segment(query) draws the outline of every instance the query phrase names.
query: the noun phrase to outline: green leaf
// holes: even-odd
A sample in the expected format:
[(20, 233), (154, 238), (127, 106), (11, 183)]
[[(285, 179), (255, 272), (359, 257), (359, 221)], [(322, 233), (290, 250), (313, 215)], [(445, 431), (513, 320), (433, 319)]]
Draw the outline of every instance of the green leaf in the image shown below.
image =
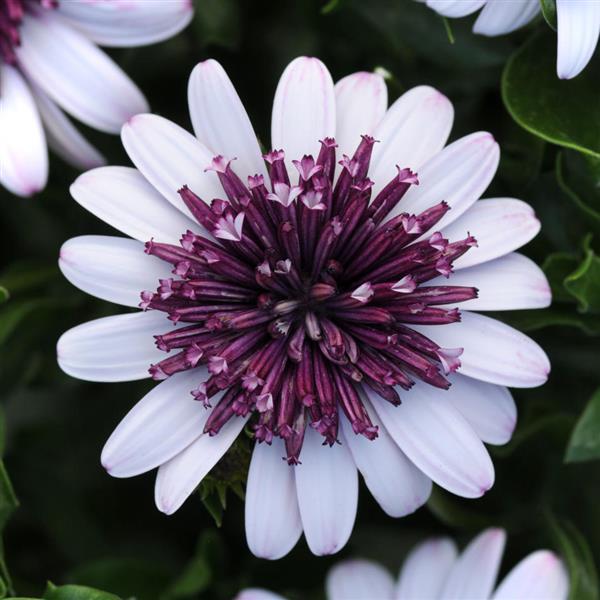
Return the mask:
[(12, 295), (30, 290), (39, 287), (60, 276), (60, 272), (57, 266), (53, 264), (49, 265), (43, 262), (26, 260), (14, 263), (4, 270), (0, 276), (0, 284), (9, 291)]
[(0, 460), (0, 531), (2, 531), (11, 515), (19, 505), (19, 503), (14, 491), (12, 484), (5, 469), (3, 461)]
[(478, 514), (470, 508), (462, 504), (462, 500), (446, 492), (435, 485), (427, 502), (427, 509), (442, 522), (448, 526), (473, 529), (483, 529), (491, 524), (490, 518), (484, 515)]
[(565, 457), (565, 462), (569, 463), (586, 461), (600, 459), (600, 388), (598, 388), (590, 400), (577, 422), (571, 436), (567, 449)]
[(86, 563), (69, 572), (68, 580), (77, 582), (101, 589), (109, 589), (123, 597), (128, 598), (134, 596), (148, 600), (157, 600), (160, 596), (160, 591), (165, 589), (174, 576), (174, 571), (163, 561), (153, 561), (124, 557), (109, 557)]
[(567, 195), (589, 220), (600, 229), (600, 160), (586, 155), (566, 151), (557, 154), (556, 163), (556, 176), (557, 182), (562, 191)]
[(574, 254), (563, 252), (550, 254), (545, 260), (542, 268), (548, 279), (552, 293), (553, 302), (572, 302), (574, 297), (565, 289), (564, 284), (565, 279), (578, 268), (579, 260)]
[(195, 597), (209, 586), (212, 579), (212, 574), (210, 566), (205, 558), (200, 555), (196, 555), (186, 566), (181, 574), (169, 589), (164, 596), (165, 600)]
[(441, 16), (447, 36), (450, 43), (450, 44), (454, 44), (455, 43), (455, 39), (449, 19), (443, 16)]
[(525, 310), (513, 312), (504, 316), (504, 320), (515, 328), (525, 332), (532, 332), (549, 327), (556, 326), (575, 328), (590, 336), (600, 335), (600, 315), (580, 314), (569, 309), (553, 307), (548, 309), (540, 310)]
[(39, 298), (30, 300), (14, 301), (10, 303), (0, 311), (0, 344), (3, 344), (8, 339), (24, 320), (28, 318), (31, 314), (40, 310), (48, 310), (64, 308), (64, 303), (58, 299), (48, 298)]
[(592, 554), (586, 541), (573, 524), (567, 521), (557, 521), (551, 517), (550, 523), (552, 532), (559, 550), (566, 562), (568, 568), (570, 581), (569, 600), (598, 600), (599, 596), (598, 579)]
[(502, 97), (507, 110), (519, 125), (544, 140), (600, 158), (600, 103), (597, 96), (598, 74), (592, 66), (579, 76), (571, 80), (561, 80), (557, 78), (555, 65), (556, 49), (556, 36), (548, 31), (533, 36), (507, 62), (502, 78)]
[(600, 259), (594, 252), (591, 247), (591, 236), (587, 235), (583, 242), (584, 258), (576, 270), (567, 276), (564, 281), (564, 285), (567, 291), (579, 301), (579, 311), (584, 313), (600, 311)]
[(557, 25), (556, 4), (555, 0), (540, 0), (540, 2), (542, 13), (546, 21), (551, 28), (556, 31), (557, 29)]
[(5, 287), (0, 285), (0, 303), (6, 302), (9, 299), (10, 295), (8, 291)]
[(340, 9), (343, 3), (343, 0), (329, 0), (321, 9), (321, 14), (325, 15), (330, 14)]
[(45, 591), (43, 598), (45, 600), (121, 600), (119, 597), (113, 594), (88, 587), (73, 585), (56, 586), (49, 582)]

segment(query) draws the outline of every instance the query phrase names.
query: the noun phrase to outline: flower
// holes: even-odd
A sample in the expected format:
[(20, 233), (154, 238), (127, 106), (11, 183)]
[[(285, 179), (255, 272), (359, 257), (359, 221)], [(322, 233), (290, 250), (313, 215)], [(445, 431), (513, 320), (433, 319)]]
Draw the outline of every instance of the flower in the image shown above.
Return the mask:
[(21, 196), (29, 196), (43, 190), (48, 174), (47, 144), (65, 160), (80, 169), (87, 169), (104, 164), (104, 159), (73, 125), (63, 110), (90, 127), (109, 133), (118, 133), (123, 123), (134, 114), (149, 110), (146, 99), (130, 79), (95, 43), (112, 47), (128, 47), (144, 45), (167, 39), (185, 27), (192, 18), (193, 10), (190, 0), (172, 0), (168, 2), (149, 2), (145, 0), (3, 0), (0, 4), (0, 129), (0, 183), (10, 191)]
[[(586, 67), (596, 48), (600, 32), (600, 2), (596, 0), (556, 0), (557, 38), (557, 74), (560, 79), (570, 79), (576, 76)], [(514, 0), (507, 2), (492, 0), (463, 1), (459, 0), (417, 0), (425, 1), (427, 5), (443, 16), (452, 18), (463, 17), (473, 13), (482, 8), (473, 26), (474, 33), (489, 36), (496, 36), (509, 33), (531, 22), (539, 13), (541, 9), (539, 0)]]
[[(329, 571), (326, 581), (326, 600), (448, 600), (460, 598), (472, 600), (484, 600), (490, 598), (494, 600), (566, 600), (569, 589), (568, 577), (564, 563), (557, 555), (548, 550), (535, 551), (520, 561), (502, 580), (494, 591), (506, 540), (506, 533), (501, 529), (491, 528), (484, 531), (471, 541), (459, 556), (455, 543), (449, 538), (429, 539), (419, 544), (407, 555), (396, 583), (386, 569), (376, 563), (366, 560), (348, 560), (340, 562)], [(286, 600), (281, 596), (264, 589), (254, 588), (242, 591), (234, 600)]]
[(67, 374), (93, 381), (123, 381), (151, 376), (162, 381), (128, 413), (102, 449), (102, 463), (113, 477), (130, 477), (158, 468), (154, 500), (167, 515), (177, 510), (248, 423), (256, 440), (247, 479), (245, 534), (255, 555), (276, 559), (290, 551), (303, 531), (314, 554), (336, 553), (347, 541), (357, 513), (358, 468), (372, 494), (388, 514), (397, 517), (412, 513), (428, 499), (433, 481), (457, 495), (477, 498), (493, 485), (494, 468), (483, 443), (502, 444), (510, 438), (517, 418), (514, 401), (505, 386), (530, 387), (544, 383), (550, 368), (546, 355), (534, 341), (499, 321), (470, 311), (546, 307), (550, 301), (549, 285), (540, 269), (514, 250), (533, 238), (541, 227), (530, 207), (520, 200), (502, 198), (477, 201), (492, 179), (499, 161), (499, 147), (488, 132), (469, 134), (444, 148), (453, 120), (452, 104), (439, 91), (425, 85), (408, 91), (388, 109), (385, 83), (379, 75), (358, 72), (334, 84), (325, 66), (315, 58), (297, 58), (285, 69), (274, 96), (271, 151), (263, 156), (247, 114), (223, 68), (212, 59), (197, 65), (189, 82), (189, 105), (196, 137), (158, 115), (136, 115), (122, 129), (123, 144), (137, 168), (103, 167), (81, 175), (70, 190), (82, 206), (134, 239), (85, 235), (64, 243), (59, 264), (68, 280), (90, 294), (127, 306), (144, 309), (83, 324), (65, 333), (58, 342), (58, 363)]

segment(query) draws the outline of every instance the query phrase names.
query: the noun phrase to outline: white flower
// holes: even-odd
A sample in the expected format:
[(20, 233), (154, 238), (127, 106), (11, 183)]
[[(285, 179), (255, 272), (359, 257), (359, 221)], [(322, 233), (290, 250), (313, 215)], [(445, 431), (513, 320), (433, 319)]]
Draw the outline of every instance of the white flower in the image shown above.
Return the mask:
[[(233, 442), (250, 418), (257, 440), (250, 466), (246, 497), (246, 534), (251, 551), (272, 560), (288, 554), (303, 532), (314, 554), (333, 554), (346, 544), (357, 513), (358, 471), (383, 509), (394, 518), (410, 514), (427, 501), (433, 482), (462, 497), (477, 498), (493, 485), (494, 469), (484, 443), (503, 444), (510, 439), (516, 420), (516, 406), (506, 386), (533, 387), (545, 383), (551, 366), (538, 344), (504, 323), (472, 311), (544, 308), (551, 300), (545, 274), (530, 260), (514, 251), (534, 237), (541, 227), (531, 208), (519, 199), (499, 198), (478, 201), (495, 174), (500, 150), (490, 133), (474, 133), (445, 146), (453, 121), (453, 105), (439, 92), (426, 85), (409, 90), (387, 110), (387, 93), (382, 76), (358, 72), (334, 84), (325, 66), (315, 58), (297, 58), (286, 69), (276, 90), (272, 123), (272, 151), (263, 158), (254, 130), (233, 85), (220, 65), (212, 59), (196, 66), (189, 82), (189, 105), (196, 137), (157, 115), (137, 115), (124, 126), (121, 139), (136, 168), (106, 166), (81, 175), (70, 190), (83, 207), (132, 238), (82, 235), (63, 244), (59, 264), (66, 278), (86, 292), (115, 303), (136, 308), (142, 293), (142, 311), (85, 323), (65, 333), (57, 343), (58, 362), (65, 372), (84, 380), (114, 382), (152, 377), (163, 380), (126, 415), (102, 451), (102, 463), (114, 477), (130, 477), (158, 468), (154, 498), (159, 509), (169, 515), (178, 509)], [(246, 216), (230, 239), (214, 237), (228, 220)], [(302, 201), (303, 193), (320, 192), (319, 211)], [(289, 201), (287, 189), (302, 185), (303, 192)], [(223, 169), (205, 170), (217, 155)]]
[[(376, 563), (365, 560), (348, 560), (338, 563), (329, 571), (326, 581), (326, 600), (566, 600), (569, 590), (568, 576), (563, 561), (549, 550), (537, 550), (523, 559), (495, 586), (507, 537), (503, 530), (491, 528), (484, 531), (471, 541), (460, 555), (453, 540), (446, 538), (430, 539), (421, 543), (409, 553), (395, 582), (386, 569)], [(286, 600), (282, 596), (264, 589), (252, 588), (240, 592), (235, 600)]]
[(96, 44), (113, 47), (127, 47), (144, 45), (167, 39), (185, 27), (193, 16), (191, 0), (150, 1), (146, 0), (1, 0), (0, 12), (0, 183), (10, 191), (21, 196), (29, 196), (44, 189), (48, 174), (47, 144), (63, 158), (77, 168), (88, 169), (104, 164), (105, 160), (74, 126), (63, 110), (90, 127), (109, 133), (118, 133), (124, 122), (133, 115), (148, 110), (146, 99), (130, 79)]
[[(575, 77), (586, 67), (596, 48), (600, 32), (600, 0), (556, 0), (558, 46), (557, 51), (557, 73), (560, 79), (569, 79)], [(527, 24), (540, 14), (540, 0), (420, 0), (442, 15), (452, 18), (468, 16), (482, 8), (472, 29), (476, 33), (488, 36), (497, 36), (511, 32)]]

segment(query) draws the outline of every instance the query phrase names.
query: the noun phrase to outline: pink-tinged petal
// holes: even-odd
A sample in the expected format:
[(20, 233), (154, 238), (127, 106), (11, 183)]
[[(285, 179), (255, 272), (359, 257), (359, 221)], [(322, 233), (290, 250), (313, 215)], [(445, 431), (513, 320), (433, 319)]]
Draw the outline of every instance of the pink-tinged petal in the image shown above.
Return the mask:
[(189, 0), (150, 1), (146, 0), (130, 0), (123, 2), (88, 0), (80, 0), (76, 2), (60, 2), (57, 7), (58, 13), (90, 39), (103, 46), (126, 47), (142, 46), (165, 40), (175, 35), (189, 24), (193, 16), (193, 3)]
[(557, 53), (557, 74), (560, 79), (569, 79), (575, 77), (586, 67), (596, 48), (600, 32), (600, 2), (587, 0), (556, 0), (558, 48)]
[(472, 540), (454, 563), (448, 575), (440, 596), (442, 598), (467, 598), (479, 599), (489, 598), (495, 584), (503, 554), (506, 540), (506, 533), (501, 529), (489, 528)]
[(111, 226), (135, 239), (144, 242), (153, 239), (158, 242), (178, 244), (182, 234), (188, 230), (199, 231), (201, 227), (167, 202), (145, 178), (138, 170), (129, 167), (109, 166), (92, 170), (80, 175), (70, 187), (70, 193), (77, 202), (93, 214)]
[(494, 0), (486, 2), (473, 27), (473, 32), (479, 34), (489, 36), (496, 36), (505, 34), (516, 30), (530, 22), (537, 16), (541, 9), (539, 0), (522, 0), (518, 2), (506, 2)]
[(248, 417), (237, 417), (233, 416), (223, 427), (218, 434), (212, 437), (208, 434), (202, 434), (184, 450), (165, 464), (161, 465), (158, 471), (155, 486), (155, 502), (158, 509), (168, 515), (173, 514), (193, 492), (202, 480), (221, 458), (233, 443), (247, 422)]
[(270, 446), (265, 443), (256, 443), (254, 449), (249, 469), (245, 502), (245, 525), (248, 547), (255, 556), (272, 560), (281, 558), (290, 552), (297, 542), (302, 532), (302, 528), (298, 506), (294, 473), (294, 469), (283, 459), (286, 455), (285, 445), (281, 439), (276, 437)]
[(444, 393), (446, 399), (461, 413), (482, 441), (489, 444), (500, 445), (507, 443), (510, 439), (515, 428), (517, 419), (517, 411), (515, 403), (509, 390), (505, 387), (487, 383), (455, 373), (448, 376), (452, 386)]
[(358, 497), (358, 483), (357, 470), (345, 440), (330, 447), (322, 445), (323, 439), (310, 425), (306, 431), (300, 458), (301, 463), (294, 468), (301, 519), (308, 546), (315, 555), (325, 555), (337, 553), (346, 543), (351, 533), (356, 516)]
[(412, 550), (403, 563), (396, 589), (395, 600), (435, 599), (440, 597), (440, 593), (446, 579), (457, 557), (457, 550), (453, 541), (447, 538), (440, 538), (428, 540), (419, 544), (416, 548)]
[(141, 92), (122, 70), (113, 61), (82, 34), (48, 11), (40, 12), (33, 15), (26, 15), (21, 26), (22, 43), (16, 50), (19, 63), (28, 76), (53, 100), (69, 113), (89, 126), (110, 133), (118, 133), (123, 123), (133, 115), (149, 110), (147, 103)]
[(233, 600), (286, 600), (284, 597), (265, 589), (257, 588), (249, 588), (241, 591)]
[(380, 600), (392, 600), (394, 592), (394, 581), (390, 574), (381, 566), (371, 561), (354, 559), (342, 561), (329, 570), (326, 580), (326, 588), (327, 600), (375, 599)]
[(146, 290), (153, 290), (157, 287), (159, 279), (171, 277), (171, 269), (169, 264), (145, 253), (143, 244), (135, 240), (109, 236), (86, 235), (73, 238), (64, 243), (60, 251), (59, 266), (64, 276), (74, 285), (85, 292), (99, 298), (125, 306), (138, 307), (140, 303), (140, 292)]
[(494, 468), (486, 448), (461, 413), (446, 401), (445, 392), (418, 381), (410, 391), (401, 393), (402, 404), (396, 407), (368, 389), (368, 394), (380, 418), (393, 439), (412, 462), (437, 484), (451, 492), (464, 497), (472, 498), (481, 497), (494, 483)]
[(104, 158), (85, 138), (77, 129), (69, 119), (51, 99), (36, 85), (32, 84), (35, 98), (44, 126), (49, 146), (53, 150), (68, 163), (79, 169), (89, 169), (101, 166), (106, 162)]
[(511, 253), (494, 260), (478, 265), (456, 271), (447, 279), (441, 276), (430, 281), (427, 285), (442, 285), (475, 286), (478, 291), (478, 298), (456, 304), (461, 310), (494, 311), (544, 308), (550, 305), (552, 297), (550, 287), (546, 277), (542, 270), (530, 259), (518, 253)]
[(10, 65), (0, 64), (0, 132), (0, 183), (13, 193), (22, 196), (30, 196), (42, 190), (46, 184), (48, 173), (48, 162), (46, 142), (39, 114), (33, 97), (26, 82), (17, 70)]
[(374, 136), (379, 142), (373, 149), (372, 165), (369, 175), (375, 183), (373, 190), (375, 194), (386, 185), (397, 173), (396, 166), (418, 170), (420, 179), (420, 169), (425, 162), (442, 150), (448, 138), (453, 124), (454, 110), (450, 101), (440, 91), (428, 86), (420, 86), (412, 89), (402, 95), (389, 109), (375, 130)]
[(426, 326), (414, 325), (414, 329), (427, 336), (442, 347), (461, 347), (465, 350), (460, 357), (461, 365), (459, 372), (464, 375), (499, 385), (525, 388), (541, 386), (546, 381), (550, 372), (550, 365), (548, 357), (540, 346), (530, 338), (517, 330), (495, 319), (463, 310), (461, 314), (461, 322), (438, 326)]
[(514, 567), (502, 581), (493, 596), (493, 600), (513, 600), (517, 598), (527, 598), (527, 600), (566, 600), (569, 594), (569, 583), (567, 571), (562, 560), (552, 552), (547, 550), (539, 550), (529, 555)]
[(186, 185), (196, 194), (209, 204), (214, 198), (223, 197), (223, 191), (215, 172), (204, 170), (211, 165), (213, 154), (190, 133), (165, 118), (151, 114), (141, 114), (136, 116), (123, 126), (121, 135), (123, 144), (131, 160), (143, 175), (168, 201), (187, 215), (192, 216), (177, 191)]
[(287, 163), (291, 165), (291, 160), (300, 158), (305, 154), (317, 155), (320, 147), (319, 140), (335, 136), (336, 114), (334, 88), (330, 73), (319, 59), (308, 57), (299, 57), (292, 61), (286, 68), (279, 81), (274, 98), (271, 133), (273, 149), (284, 149)]
[(359, 72), (344, 77), (335, 84), (336, 118), (336, 127), (335, 138), (338, 145), (338, 153), (340, 157), (345, 154), (351, 157), (361, 140), (360, 135), (372, 135), (376, 127), (385, 114), (387, 107), (387, 88), (383, 77), (378, 74), (366, 72)]
[(394, 216), (402, 212), (417, 214), (444, 200), (451, 208), (435, 226), (438, 230), (454, 221), (478, 200), (493, 178), (497, 168), (500, 154), (499, 147), (491, 134), (484, 132), (477, 132), (461, 138), (449, 145), (419, 168), (418, 173), (419, 185), (412, 186), (389, 216)]
[(487, 0), (427, 0), (427, 5), (438, 13), (447, 17), (454, 18), (463, 17), (473, 13), (486, 4)]
[(157, 385), (136, 404), (124, 417), (108, 439), (102, 451), (101, 460), (102, 465), (112, 476), (122, 478), (135, 476), (158, 467), (179, 453), (200, 436), (210, 412), (203, 404), (192, 397), (190, 390), (197, 386), (199, 381), (207, 379), (209, 375), (205, 366), (198, 369), (176, 374)]
[(509, 198), (497, 198), (477, 202), (459, 218), (443, 229), (442, 234), (450, 241), (464, 238), (469, 234), (475, 237), (477, 241), (477, 246), (470, 248), (468, 252), (454, 262), (454, 268), (458, 269), (480, 264), (507, 254), (521, 247), (535, 237), (540, 230), (541, 225), (532, 208), (525, 202)]
[(214, 155), (223, 155), (230, 159), (236, 159), (231, 165), (233, 169), (244, 182), (249, 175), (261, 174), (267, 177), (261, 150), (255, 133), (246, 111), (235, 89), (223, 67), (216, 60), (210, 59), (196, 65), (192, 72), (188, 86), (188, 103), (194, 131), (199, 140), (212, 150)]
[(356, 465), (363, 476), (368, 489), (385, 512), (392, 517), (401, 517), (412, 513), (425, 503), (430, 495), (432, 487), (431, 480), (420, 471), (403, 453), (392, 439), (374, 410), (365, 402), (371, 420), (378, 429), (378, 437), (374, 440), (370, 440), (361, 435), (355, 434), (347, 418), (342, 419), (343, 432)]
[(150, 376), (148, 372), (150, 365), (164, 359), (166, 355), (155, 347), (153, 335), (173, 327), (165, 318), (164, 313), (150, 311), (125, 314), (101, 318), (76, 326), (63, 334), (57, 344), (57, 361), (62, 370), (71, 376), (88, 381), (105, 382), (131, 381), (145, 378)]

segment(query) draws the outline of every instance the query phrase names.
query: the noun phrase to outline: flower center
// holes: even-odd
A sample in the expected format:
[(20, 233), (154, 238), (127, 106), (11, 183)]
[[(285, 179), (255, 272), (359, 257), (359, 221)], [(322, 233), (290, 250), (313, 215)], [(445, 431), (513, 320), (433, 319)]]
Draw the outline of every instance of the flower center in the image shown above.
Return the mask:
[(21, 41), (19, 31), (26, 10), (36, 4), (48, 9), (58, 7), (58, 0), (0, 0), (0, 59), (9, 64), (16, 64), (15, 48), (20, 45)]
[(441, 325), (461, 320), (457, 308), (442, 308), (477, 297), (473, 287), (422, 285), (440, 275), (450, 276), (453, 261), (477, 243), (471, 236), (451, 244), (441, 233), (430, 231), (450, 209), (444, 201), (414, 216), (396, 209), (408, 188), (419, 183), (413, 171), (398, 168), (398, 174), (371, 200), (373, 182), (367, 177), (374, 139), (364, 135), (353, 157), (344, 156), (336, 177), (336, 144), (332, 138), (323, 139), (317, 160), (310, 156), (292, 162), (300, 176), (293, 185), (281, 149), (265, 155), (270, 181), (269, 189), (261, 175), (250, 176), (245, 186), (222, 156), (215, 157), (209, 169), (216, 172), (228, 200), (214, 199), (210, 206), (185, 185), (178, 193), (208, 236), (186, 231), (179, 246), (148, 241), (145, 251), (172, 264), (176, 278), (162, 279), (156, 292), (142, 292), (141, 308), (165, 311), (172, 322), (185, 325), (156, 337), (157, 348), (173, 354), (149, 368), (154, 379), (164, 379), (175, 373), (206, 365), (210, 374), (191, 394), (207, 406), (215, 396), (215, 405), (204, 430), (214, 436), (232, 416), (255, 413), (254, 429), (257, 440), (270, 443), (275, 435), (284, 439), (289, 464), (297, 464), (307, 424), (315, 428), (331, 446), (337, 440), (340, 415), (349, 420), (355, 433), (374, 439), (378, 435), (366, 409), (365, 385), (395, 406), (401, 402), (397, 388), (409, 390), (416, 378), (444, 390), (450, 385), (445, 376), (459, 367), (461, 348), (443, 349), (411, 325)]

